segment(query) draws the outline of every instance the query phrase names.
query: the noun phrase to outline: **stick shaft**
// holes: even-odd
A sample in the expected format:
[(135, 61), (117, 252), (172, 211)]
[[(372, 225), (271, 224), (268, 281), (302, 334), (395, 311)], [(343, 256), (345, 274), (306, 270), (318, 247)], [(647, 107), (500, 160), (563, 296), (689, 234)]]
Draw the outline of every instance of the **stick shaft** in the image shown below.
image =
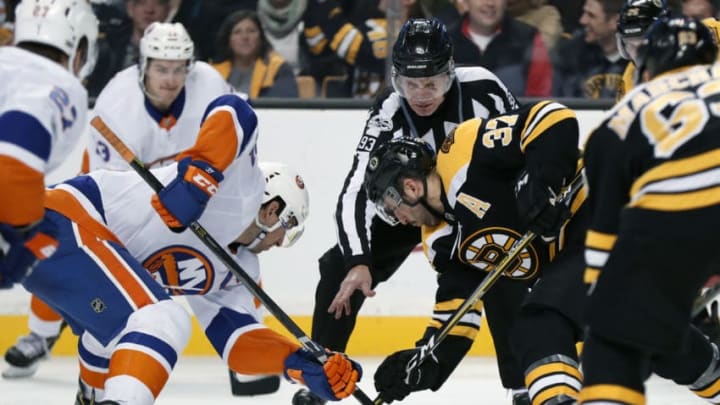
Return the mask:
[[(240, 279), (245, 286), (291, 334), (295, 336), (304, 348), (310, 352), (323, 364), (327, 359), (324, 348), (310, 339), (302, 330), (258, 285), (208, 232), (199, 222), (195, 221), (188, 226), (196, 236), (230, 269), (232, 273)], [(99, 116), (92, 119), (91, 124), (150, 186), (156, 193), (161, 191), (164, 186), (124, 143), (104, 122)], [(372, 400), (357, 386), (353, 394), (362, 404), (372, 404)]]

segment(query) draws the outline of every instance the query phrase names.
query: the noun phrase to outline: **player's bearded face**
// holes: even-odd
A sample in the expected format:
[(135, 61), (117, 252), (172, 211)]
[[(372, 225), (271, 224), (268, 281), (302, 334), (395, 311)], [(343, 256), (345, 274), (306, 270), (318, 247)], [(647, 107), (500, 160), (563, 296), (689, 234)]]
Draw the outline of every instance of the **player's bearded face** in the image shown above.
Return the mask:
[(378, 208), (378, 212), (382, 212), (386, 216), (401, 224), (419, 227), (424, 226), (434, 226), (439, 223), (439, 219), (432, 215), (418, 199), (412, 200), (406, 196), (399, 198), (391, 193), (386, 192), (382, 201), (377, 202)]
[(183, 89), (187, 75), (187, 61), (183, 60), (152, 60), (148, 65), (145, 75), (145, 85), (151, 99), (156, 106), (161, 109), (165, 109), (169, 107)]

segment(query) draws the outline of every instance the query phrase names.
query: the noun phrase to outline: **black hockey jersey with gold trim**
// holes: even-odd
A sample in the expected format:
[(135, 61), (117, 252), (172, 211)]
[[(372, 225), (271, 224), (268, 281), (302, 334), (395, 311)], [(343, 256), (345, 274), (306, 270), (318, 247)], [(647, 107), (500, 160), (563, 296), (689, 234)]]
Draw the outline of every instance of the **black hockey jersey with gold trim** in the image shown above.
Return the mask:
[[(471, 266), (485, 272), (492, 271), (514, 244), (526, 232), (518, 213), (514, 188), (521, 171), (526, 168), (529, 173), (538, 173), (552, 166), (569, 185), (578, 171), (578, 123), (574, 112), (559, 103), (542, 101), (524, 107), (514, 112), (483, 119), (476, 118), (462, 123), (447, 137), (438, 154), (436, 169), (443, 182), (446, 210), (454, 215), (456, 222), (452, 224), (445, 222), (431, 228), (423, 227), (423, 247), (427, 257), (436, 269), (441, 272), (450, 266)], [(560, 233), (559, 243), (547, 243), (538, 238), (521, 253), (519, 259), (505, 275), (512, 278), (529, 279), (536, 275), (542, 262), (550, 261), (564, 241), (564, 232)], [(575, 213), (584, 199), (584, 192), (575, 194), (572, 208)]]
[[(688, 211), (720, 203), (720, 96), (720, 64), (669, 72), (639, 86), (625, 96), (608, 114), (600, 126), (591, 133), (585, 147), (586, 172), (591, 200), (592, 223), (586, 239), (586, 261), (588, 265), (585, 276), (586, 282), (594, 282), (607, 259), (615, 241), (622, 217), (624, 227), (633, 227), (639, 215), (645, 220), (653, 213)], [(660, 233), (666, 224), (658, 223)]]

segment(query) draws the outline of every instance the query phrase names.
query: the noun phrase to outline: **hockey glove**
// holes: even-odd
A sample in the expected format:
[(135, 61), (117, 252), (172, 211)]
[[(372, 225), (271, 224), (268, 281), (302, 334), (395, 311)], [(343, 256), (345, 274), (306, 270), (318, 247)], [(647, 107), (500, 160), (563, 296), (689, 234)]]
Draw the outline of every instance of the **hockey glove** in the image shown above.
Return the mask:
[(300, 349), (288, 356), (285, 362), (284, 376), (291, 381), (303, 383), (315, 394), (327, 401), (337, 401), (347, 397), (353, 393), (357, 382), (362, 377), (362, 369), (360, 365), (341, 353), (331, 352), (328, 359), (324, 364), (320, 364), (316, 358), (306, 350)]
[(0, 234), (4, 240), (7, 247), (4, 256), (0, 260), (0, 289), (11, 288), (14, 283), (22, 282), (38, 261), (46, 259), (55, 253), (59, 244), (56, 239), (57, 229), (55, 225), (47, 220), (42, 222), (23, 232), (14, 227), (4, 224), (0, 225)]
[(401, 401), (411, 392), (425, 390), (436, 386), (440, 375), (440, 366), (436, 357), (432, 354), (424, 359), (421, 364), (417, 364), (420, 352), (419, 348), (395, 352), (384, 360), (377, 369), (374, 378), (375, 387), (380, 396), (387, 404), (395, 400)]
[(521, 224), (529, 230), (540, 236), (547, 241), (556, 238), (565, 221), (571, 217), (569, 206), (558, 198), (561, 192), (563, 180), (551, 180), (540, 175), (534, 175), (523, 169), (516, 184), (515, 191)]
[(197, 220), (201, 216), (210, 197), (218, 191), (218, 185), (224, 178), (223, 174), (207, 163), (187, 157), (179, 161), (177, 166), (178, 176), (157, 194), (153, 195), (151, 202), (153, 206), (167, 226), (174, 232), (183, 232), (189, 224)]

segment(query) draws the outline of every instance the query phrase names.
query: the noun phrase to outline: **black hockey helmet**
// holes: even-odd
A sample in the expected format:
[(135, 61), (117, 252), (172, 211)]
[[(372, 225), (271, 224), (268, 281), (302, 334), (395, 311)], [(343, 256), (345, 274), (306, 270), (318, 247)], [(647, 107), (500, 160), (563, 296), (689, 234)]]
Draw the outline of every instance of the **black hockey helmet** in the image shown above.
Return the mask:
[(659, 19), (650, 26), (637, 52), (637, 83), (646, 70), (651, 78), (670, 70), (685, 66), (713, 63), (717, 57), (718, 49), (708, 28), (701, 22), (694, 18), (684, 16), (666, 17)]
[(381, 218), (391, 225), (398, 223), (391, 210), (387, 210), (387, 202), (391, 202), (396, 207), (403, 202), (409, 205), (414, 205), (418, 202), (409, 202), (403, 199), (403, 192), (399, 185), (400, 179), (410, 177), (424, 180), (435, 166), (435, 153), (431, 146), (419, 138), (405, 137), (399, 137), (391, 140), (381, 145), (370, 154), (369, 160), (365, 171), (364, 184), (368, 199), (374, 203)]
[(641, 40), (647, 29), (659, 18), (669, 15), (669, 9), (665, 0), (626, 0), (619, 15), (616, 32), (616, 36), (619, 52), (624, 59), (632, 60), (631, 54), (626, 47), (626, 41), (634, 38)]
[(453, 45), (445, 26), (439, 19), (433, 17), (429, 19), (420, 18), (408, 20), (402, 27), (393, 48), (392, 58), (394, 73), (408, 77), (428, 77), (453, 70)]

